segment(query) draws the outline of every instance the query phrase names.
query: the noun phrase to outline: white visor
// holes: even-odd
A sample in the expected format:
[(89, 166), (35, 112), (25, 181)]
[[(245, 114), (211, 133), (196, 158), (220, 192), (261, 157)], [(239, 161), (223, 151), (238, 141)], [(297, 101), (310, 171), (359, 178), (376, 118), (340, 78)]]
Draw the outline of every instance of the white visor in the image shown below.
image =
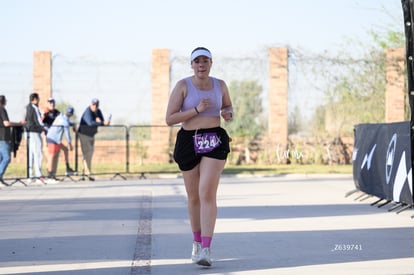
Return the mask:
[(212, 56), (210, 52), (206, 50), (202, 49), (199, 49), (195, 51), (191, 54), (191, 61), (192, 61), (198, 57), (201, 56), (205, 56), (209, 58), (212, 58)]

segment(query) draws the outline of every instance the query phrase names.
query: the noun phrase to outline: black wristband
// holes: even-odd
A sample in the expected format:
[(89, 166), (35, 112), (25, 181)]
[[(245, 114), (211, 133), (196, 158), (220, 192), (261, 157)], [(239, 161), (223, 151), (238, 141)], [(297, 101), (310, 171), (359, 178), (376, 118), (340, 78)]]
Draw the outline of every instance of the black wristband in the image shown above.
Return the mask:
[(200, 113), (197, 108), (198, 107), (194, 107), (194, 108), (198, 115)]

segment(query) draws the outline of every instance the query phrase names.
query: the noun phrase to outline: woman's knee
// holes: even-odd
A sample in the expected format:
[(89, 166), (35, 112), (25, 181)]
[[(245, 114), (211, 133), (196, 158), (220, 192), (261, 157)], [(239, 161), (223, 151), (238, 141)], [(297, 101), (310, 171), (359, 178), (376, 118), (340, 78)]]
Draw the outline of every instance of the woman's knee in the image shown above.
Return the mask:
[(205, 190), (204, 192), (200, 192), (199, 199), (202, 203), (215, 203), (216, 201), (216, 191), (214, 190)]
[(192, 196), (189, 195), (187, 199), (189, 205), (194, 206), (196, 206), (200, 204), (200, 198), (197, 196), (196, 195)]

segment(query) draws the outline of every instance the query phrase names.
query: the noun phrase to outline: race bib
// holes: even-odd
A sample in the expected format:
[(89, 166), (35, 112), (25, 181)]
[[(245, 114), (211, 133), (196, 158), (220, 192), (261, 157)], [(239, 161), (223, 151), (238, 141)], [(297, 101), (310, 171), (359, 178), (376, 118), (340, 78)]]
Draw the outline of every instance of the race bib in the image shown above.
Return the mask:
[(194, 148), (196, 153), (201, 154), (211, 152), (211, 151), (219, 146), (221, 142), (219, 138), (216, 133), (205, 133), (201, 134), (196, 134), (194, 137)]

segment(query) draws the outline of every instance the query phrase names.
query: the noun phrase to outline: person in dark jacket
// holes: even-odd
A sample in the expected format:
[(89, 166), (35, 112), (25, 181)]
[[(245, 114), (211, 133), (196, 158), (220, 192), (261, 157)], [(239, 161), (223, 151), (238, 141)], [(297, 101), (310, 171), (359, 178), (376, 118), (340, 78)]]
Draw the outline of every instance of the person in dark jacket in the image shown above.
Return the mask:
[(44, 125), (47, 130), (51, 127), (55, 119), (59, 116), (60, 112), (55, 106), (56, 106), (56, 102), (54, 98), (49, 98), (47, 102), (47, 106), (44, 110), (43, 114), (42, 115), (42, 120)]
[(43, 157), (42, 148), (42, 139), (41, 134), (45, 131), (38, 105), (39, 101), (39, 97), (38, 93), (31, 93), (30, 96), (30, 103), (26, 107), (25, 127), (26, 129), (29, 146), (29, 183), (32, 183), (35, 178), (37, 183), (44, 183), (44, 177), (42, 173), (42, 161)]
[(79, 127), (78, 132), (79, 139), (81, 144), (81, 149), (83, 157), (83, 176), (86, 176), (89, 180), (93, 181), (94, 179), (91, 175), (91, 166), (92, 158), (94, 150), (95, 136), (98, 131), (98, 126), (109, 125), (110, 121), (109, 119), (105, 120), (103, 115), (99, 107), (99, 99), (94, 98), (84, 112), (81, 118)]
[(11, 143), (12, 139), (11, 132), (11, 127), (18, 127), (23, 125), (24, 121), (18, 122), (10, 122), (7, 111), (5, 108), (7, 101), (5, 95), (0, 95), (0, 181), (3, 185), (10, 186), (3, 180), (3, 176), (10, 162), (11, 157)]

